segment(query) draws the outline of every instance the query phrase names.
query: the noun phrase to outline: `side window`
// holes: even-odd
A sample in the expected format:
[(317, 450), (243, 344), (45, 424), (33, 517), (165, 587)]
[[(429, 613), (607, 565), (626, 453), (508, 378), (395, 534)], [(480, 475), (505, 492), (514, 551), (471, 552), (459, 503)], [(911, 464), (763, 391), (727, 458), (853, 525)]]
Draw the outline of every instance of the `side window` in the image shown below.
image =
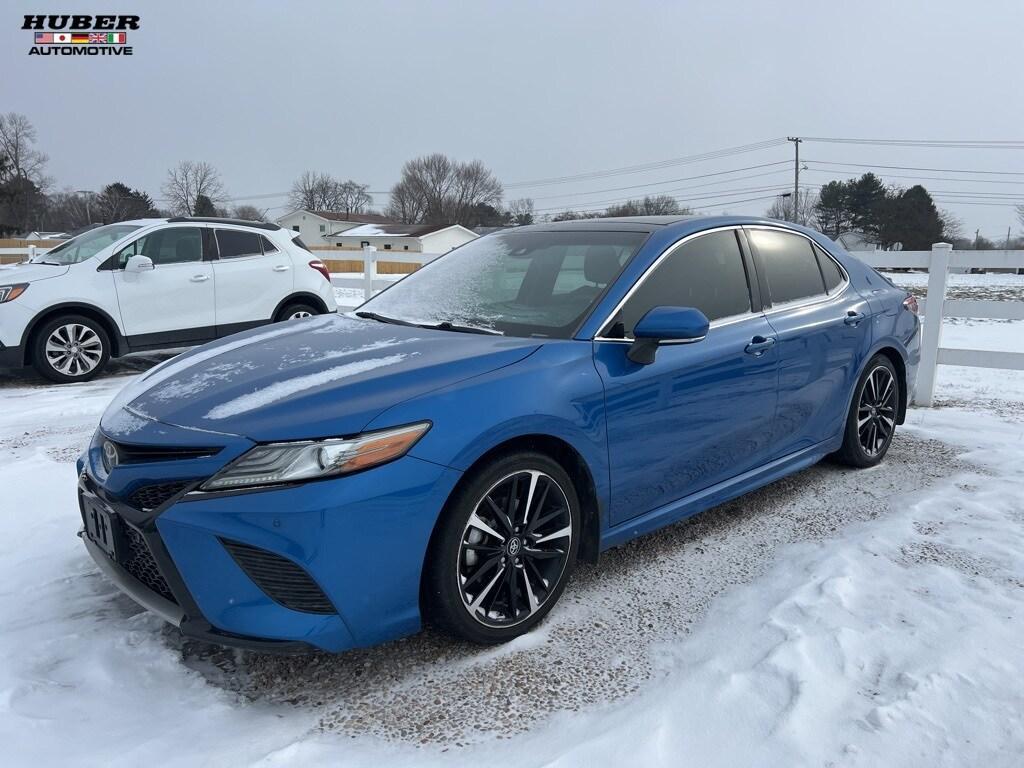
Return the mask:
[(202, 261), (202, 229), (193, 227), (171, 227), (150, 232), (120, 251), (116, 257), (117, 266), (122, 269), (131, 255), (143, 255), (151, 259), (155, 266)]
[(797, 235), (775, 230), (764, 230), (750, 229), (747, 234), (760, 256), (765, 270), (772, 301), (776, 305), (827, 294), (815, 253), (809, 240)]
[(604, 334), (612, 338), (632, 337), (632, 328), (651, 309), (658, 306), (693, 307), (699, 309), (712, 321), (749, 312), (752, 308), (746, 272), (735, 231), (722, 231), (701, 236), (680, 247), (664, 260), (639, 286), (614, 320), (614, 325)]
[(257, 255), (262, 255), (260, 237), (257, 233), (240, 230), (217, 229), (216, 234), (219, 250), (219, 258), (225, 259)]
[(263, 251), (264, 254), (272, 253), (277, 251), (279, 249), (266, 237), (261, 235), (260, 237)]
[(814, 246), (828, 293), (832, 294), (837, 288), (841, 286), (845, 279), (841, 269), (834, 259), (817, 246)]

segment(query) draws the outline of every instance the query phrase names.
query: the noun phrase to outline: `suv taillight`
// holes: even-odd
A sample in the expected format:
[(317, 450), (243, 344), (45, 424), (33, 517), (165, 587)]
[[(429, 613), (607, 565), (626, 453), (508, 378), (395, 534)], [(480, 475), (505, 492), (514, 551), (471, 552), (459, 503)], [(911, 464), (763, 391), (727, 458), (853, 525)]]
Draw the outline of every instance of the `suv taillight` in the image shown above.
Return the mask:
[(919, 307), (917, 299), (914, 295), (909, 295), (903, 302), (903, 306), (907, 309), (912, 312), (916, 315), (919, 315)]
[(322, 261), (318, 260), (313, 260), (308, 263), (309, 266), (322, 274), (327, 281), (330, 282), (330, 274), (328, 269)]

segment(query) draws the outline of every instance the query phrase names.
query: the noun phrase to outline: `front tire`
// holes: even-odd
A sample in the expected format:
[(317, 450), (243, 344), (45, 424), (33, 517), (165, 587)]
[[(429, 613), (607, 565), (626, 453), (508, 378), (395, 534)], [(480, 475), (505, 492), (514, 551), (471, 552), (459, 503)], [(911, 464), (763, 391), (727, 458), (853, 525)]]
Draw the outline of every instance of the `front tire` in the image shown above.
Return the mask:
[(425, 606), (434, 620), (453, 633), (474, 643), (493, 644), (506, 642), (528, 632), (547, 615), (561, 595), (575, 566), (581, 531), (580, 504), (571, 480), (562, 467), (548, 456), (533, 452), (517, 452), (497, 460), (482, 468), (452, 497), (428, 555), (424, 585)]
[(868, 363), (857, 384), (846, 423), (843, 445), (835, 455), (837, 460), (850, 466), (861, 468), (874, 466), (881, 462), (888, 450), (895, 432), (897, 415), (901, 394), (899, 376), (892, 362), (884, 355), (876, 355)]
[(37, 372), (45, 378), (58, 383), (71, 383), (91, 380), (105, 368), (110, 356), (110, 339), (102, 325), (89, 317), (78, 315), (65, 315), (50, 320), (43, 324), (35, 334), (32, 346), (32, 363)]

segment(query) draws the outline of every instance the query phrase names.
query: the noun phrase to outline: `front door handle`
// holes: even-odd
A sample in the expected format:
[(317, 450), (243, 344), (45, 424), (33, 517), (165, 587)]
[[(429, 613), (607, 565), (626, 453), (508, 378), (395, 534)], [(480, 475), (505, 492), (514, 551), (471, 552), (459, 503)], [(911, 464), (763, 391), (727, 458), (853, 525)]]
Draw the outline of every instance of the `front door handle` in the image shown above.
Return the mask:
[(757, 335), (752, 338), (751, 342), (746, 345), (745, 352), (758, 357), (762, 355), (772, 347), (776, 342), (776, 338)]
[(865, 319), (866, 315), (865, 313), (850, 310), (844, 319), (844, 324), (851, 326), (856, 326)]
[(278, 272), (284, 272), (289, 271), (290, 267), (286, 265), (277, 265), (273, 267), (273, 271)]
[(210, 279), (209, 275), (201, 274), (197, 274), (190, 278), (191, 282), (197, 283), (201, 283), (206, 281)]

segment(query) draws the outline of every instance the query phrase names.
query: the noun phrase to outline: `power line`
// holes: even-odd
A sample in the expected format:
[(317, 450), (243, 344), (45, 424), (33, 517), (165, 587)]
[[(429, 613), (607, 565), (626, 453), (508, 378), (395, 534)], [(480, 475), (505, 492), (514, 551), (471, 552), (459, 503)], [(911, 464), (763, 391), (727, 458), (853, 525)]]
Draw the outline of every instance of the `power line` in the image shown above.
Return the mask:
[(1024, 172), (978, 170), (903, 166), (891, 165), (847, 163), (813, 160), (804, 160), (808, 163), (814, 163), (820, 165), (830, 165), (861, 168), (876, 169), (915, 170), (930, 172), (951, 173), (962, 173), (986, 175), (1024, 176)]
[[(1018, 180), (986, 179), (957, 178), (941, 176), (907, 175), (884, 173), (880, 174), (886, 178), (922, 180), (933, 180), (955, 182), (1013, 185), (1024, 186), (1024, 179)], [(813, 172), (831, 174), (836, 174), (835, 170), (805, 166), (803, 170)]]
[[(732, 196), (760, 192), (771, 191), (776, 192), (788, 190), (790, 186), (772, 185), (768, 186), (738, 188), (731, 190), (720, 190), (713, 193), (695, 196), (684, 194), (685, 190), (678, 192), (674, 195), (684, 204), (691, 200), (699, 200), (717, 198), (724, 198)], [(536, 209), (535, 212), (559, 211), (571, 211), (581, 208), (604, 207), (627, 202), (634, 198), (618, 198), (614, 199), (582, 203), (575, 206), (554, 206)]]
[(784, 137), (692, 155), (642, 164), (556, 177), (551, 177), (511, 182), (503, 185), (507, 189), (544, 186), (643, 172), (668, 167), (695, 163), (713, 159), (778, 147), (786, 143)]
[(1024, 149), (1024, 140), (925, 140), (903, 139), (874, 139), (852, 138), (816, 137), (803, 137), (807, 142), (842, 144), (855, 144), (860, 145), (883, 146), (976, 149)]

